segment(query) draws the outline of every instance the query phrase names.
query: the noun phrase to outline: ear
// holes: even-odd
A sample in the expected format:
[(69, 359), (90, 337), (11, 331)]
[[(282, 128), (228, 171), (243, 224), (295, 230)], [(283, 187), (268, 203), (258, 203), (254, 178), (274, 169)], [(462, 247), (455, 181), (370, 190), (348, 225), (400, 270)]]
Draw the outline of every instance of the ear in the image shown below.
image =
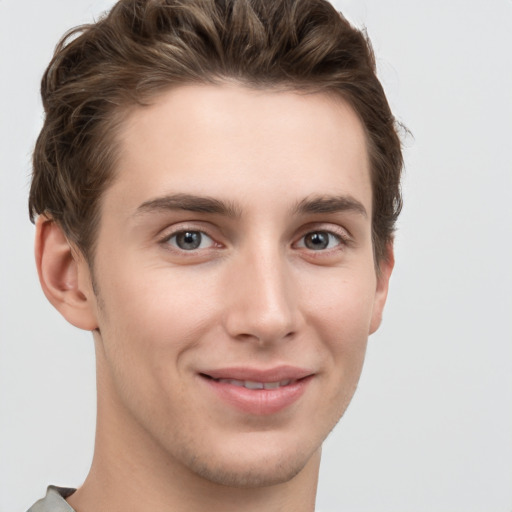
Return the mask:
[(390, 277), (394, 266), (394, 257), (393, 242), (389, 242), (386, 248), (386, 256), (379, 264), (379, 271), (377, 275), (377, 280), (374, 304), (371, 321), (369, 334), (373, 334), (379, 327), (382, 321), (382, 316), (387, 297)]
[(97, 329), (96, 310), (96, 299), (93, 291), (89, 267), (85, 260), (70, 244), (61, 227), (52, 219), (44, 215), (40, 215), (36, 222), (35, 259), (39, 278), (44, 294), (54, 307), (73, 325), (82, 329), (91, 331)]

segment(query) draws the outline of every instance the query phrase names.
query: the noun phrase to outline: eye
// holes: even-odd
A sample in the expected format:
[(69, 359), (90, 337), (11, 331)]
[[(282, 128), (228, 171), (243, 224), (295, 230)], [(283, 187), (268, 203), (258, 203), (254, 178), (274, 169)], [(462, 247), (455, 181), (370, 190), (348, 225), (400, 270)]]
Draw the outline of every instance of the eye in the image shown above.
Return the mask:
[(333, 248), (342, 244), (343, 240), (340, 236), (335, 234), (328, 231), (316, 231), (305, 234), (296, 246), (304, 248), (315, 251), (319, 251)]
[(185, 230), (176, 233), (169, 237), (165, 242), (183, 251), (191, 251), (208, 248), (212, 247), (215, 243), (211, 238), (202, 231)]

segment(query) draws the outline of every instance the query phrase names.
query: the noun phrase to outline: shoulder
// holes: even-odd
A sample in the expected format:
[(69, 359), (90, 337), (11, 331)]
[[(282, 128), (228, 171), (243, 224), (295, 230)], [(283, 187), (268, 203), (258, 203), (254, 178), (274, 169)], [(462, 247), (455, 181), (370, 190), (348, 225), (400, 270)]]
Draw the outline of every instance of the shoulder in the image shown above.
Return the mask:
[(75, 512), (65, 500), (65, 498), (71, 495), (76, 489), (58, 487), (54, 486), (49, 486), (47, 489), (47, 493), (45, 497), (35, 503), (27, 512)]

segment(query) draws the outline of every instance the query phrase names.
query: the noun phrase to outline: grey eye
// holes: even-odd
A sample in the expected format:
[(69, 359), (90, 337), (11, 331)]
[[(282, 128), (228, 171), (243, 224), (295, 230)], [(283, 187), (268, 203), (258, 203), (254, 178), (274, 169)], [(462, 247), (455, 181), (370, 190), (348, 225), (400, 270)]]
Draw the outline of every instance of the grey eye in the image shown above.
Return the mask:
[(299, 242), (299, 247), (304, 247), (310, 250), (318, 251), (331, 248), (341, 243), (340, 237), (332, 233), (325, 231), (316, 231), (306, 234), (303, 238), (300, 244)]
[(178, 248), (185, 251), (191, 251), (211, 246), (213, 242), (211, 238), (204, 233), (200, 231), (181, 231), (169, 238), (168, 242)]
[(328, 233), (322, 232), (314, 232), (316, 233), (311, 233), (305, 236), (304, 241), (305, 246), (309, 249), (315, 250), (319, 250), (324, 249), (328, 246), (329, 240)]

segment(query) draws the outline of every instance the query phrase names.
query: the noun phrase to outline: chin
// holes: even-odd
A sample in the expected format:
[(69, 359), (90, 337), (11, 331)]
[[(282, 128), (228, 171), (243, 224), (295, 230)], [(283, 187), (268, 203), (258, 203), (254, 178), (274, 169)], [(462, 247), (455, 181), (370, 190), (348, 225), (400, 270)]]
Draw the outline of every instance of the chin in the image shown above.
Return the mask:
[(306, 465), (309, 460), (301, 461), (281, 461), (277, 463), (273, 462), (263, 461), (262, 463), (252, 465), (245, 460), (235, 464), (196, 464), (190, 468), (202, 478), (218, 485), (240, 488), (259, 488), (272, 486), (284, 483), (289, 481), (299, 474)]
[(247, 446), (243, 449), (218, 451), (207, 457), (200, 457), (196, 455), (182, 458), (188, 469), (201, 478), (218, 485), (239, 488), (257, 488), (273, 486), (290, 481), (295, 477), (310, 463), (319, 463), (320, 448), (312, 447), (308, 450), (303, 446), (289, 446), (283, 451), (270, 443), (262, 449), (262, 444), (251, 449)]

